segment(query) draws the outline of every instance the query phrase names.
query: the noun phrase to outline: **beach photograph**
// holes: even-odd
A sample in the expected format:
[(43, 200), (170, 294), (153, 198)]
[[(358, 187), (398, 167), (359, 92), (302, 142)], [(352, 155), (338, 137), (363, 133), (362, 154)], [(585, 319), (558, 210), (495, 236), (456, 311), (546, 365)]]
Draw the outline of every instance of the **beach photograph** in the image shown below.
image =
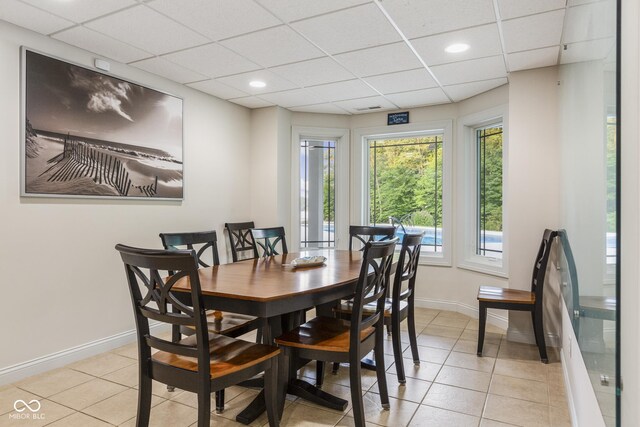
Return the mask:
[(98, 196), (109, 197), (183, 199), (183, 100), (177, 97), (25, 49), (25, 106), (24, 165), (23, 196)]

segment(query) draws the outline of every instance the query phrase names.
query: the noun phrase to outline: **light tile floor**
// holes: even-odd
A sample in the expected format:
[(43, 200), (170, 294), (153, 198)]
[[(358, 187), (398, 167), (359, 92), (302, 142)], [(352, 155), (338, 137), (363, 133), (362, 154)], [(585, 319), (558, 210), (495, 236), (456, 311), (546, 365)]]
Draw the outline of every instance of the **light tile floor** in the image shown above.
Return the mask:
[[(363, 371), (362, 382), (367, 423), (371, 426), (457, 426), (493, 427), (516, 426), (571, 426), (561, 366), (556, 351), (550, 348), (550, 364), (540, 364), (536, 346), (507, 342), (503, 330), (488, 325), (485, 341), (485, 357), (475, 357), (478, 322), (459, 313), (418, 308), (416, 318), (421, 364), (414, 367), (403, 323), (403, 339), (407, 385), (399, 385), (395, 374), (390, 336), (386, 342), (387, 378), (391, 400), (391, 411), (381, 410), (375, 372)], [(0, 426), (27, 426), (83, 427), (119, 425), (135, 426), (137, 383), (136, 343), (0, 388)], [(163, 384), (154, 383), (151, 419), (151, 426), (187, 427), (196, 425), (196, 399), (194, 394), (178, 390), (170, 393)], [(288, 397), (282, 422), (282, 426), (354, 426), (350, 404), (344, 412), (328, 410), (300, 399)], [(232, 387), (226, 390), (226, 410), (221, 414), (212, 413), (212, 425), (225, 427), (238, 425), (233, 418), (255, 397), (256, 391), (239, 387)], [(347, 367), (342, 367), (337, 375), (327, 374), (324, 387), (326, 391), (349, 400), (350, 393)], [(44, 419), (17, 420), (9, 416), (16, 413), (13, 406), (16, 399), (40, 401)], [(311, 380), (315, 374), (315, 365), (311, 364), (300, 372)], [(268, 424), (265, 414), (251, 425), (262, 426)]]

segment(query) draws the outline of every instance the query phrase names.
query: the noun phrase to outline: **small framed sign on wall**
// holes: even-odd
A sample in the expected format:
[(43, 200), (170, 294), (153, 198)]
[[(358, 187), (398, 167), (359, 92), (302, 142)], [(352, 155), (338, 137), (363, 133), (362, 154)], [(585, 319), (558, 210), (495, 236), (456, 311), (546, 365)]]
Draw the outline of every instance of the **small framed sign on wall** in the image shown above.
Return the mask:
[(390, 113), (388, 115), (388, 120), (387, 125), (390, 125), (405, 124), (409, 123), (409, 112), (407, 111), (408, 112)]

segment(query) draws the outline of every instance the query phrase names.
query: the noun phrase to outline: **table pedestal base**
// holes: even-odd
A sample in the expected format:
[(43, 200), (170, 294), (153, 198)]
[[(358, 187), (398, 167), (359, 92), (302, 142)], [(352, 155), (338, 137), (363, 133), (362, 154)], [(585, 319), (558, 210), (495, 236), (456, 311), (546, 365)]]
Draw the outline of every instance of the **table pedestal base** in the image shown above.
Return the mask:
[[(324, 391), (303, 380), (297, 379), (290, 381), (287, 389), (287, 393), (296, 396), (325, 407), (336, 410), (342, 411), (346, 410), (348, 403), (346, 400), (339, 398)], [(266, 408), (264, 397), (264, 391), (261, 391), (251, 403), (240, 413), (236, 417), (236, 421), (243, 424), (248, 425), (265, 412)]]

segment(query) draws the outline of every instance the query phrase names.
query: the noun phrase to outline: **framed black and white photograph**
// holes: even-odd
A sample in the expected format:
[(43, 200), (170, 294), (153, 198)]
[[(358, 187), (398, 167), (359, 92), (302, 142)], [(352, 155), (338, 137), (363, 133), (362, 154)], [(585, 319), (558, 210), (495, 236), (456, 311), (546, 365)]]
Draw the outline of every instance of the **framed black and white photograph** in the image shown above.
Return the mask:
[(183, 199), (183, 102), (181, 98), (23, 48), (22, 52), (23, 78), (23, 105), (22, 196)]

